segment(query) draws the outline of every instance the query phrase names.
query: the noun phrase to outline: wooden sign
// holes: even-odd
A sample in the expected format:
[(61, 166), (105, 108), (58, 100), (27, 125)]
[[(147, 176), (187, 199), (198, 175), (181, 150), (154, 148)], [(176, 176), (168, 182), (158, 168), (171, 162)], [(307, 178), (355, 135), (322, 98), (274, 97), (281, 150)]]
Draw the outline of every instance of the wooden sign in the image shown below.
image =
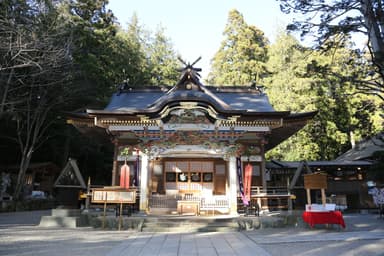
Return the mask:
[(327, 189), (327, 175), (325, 174), (319, 173), (315, 173), (313, 174), (305, 174), (304, 177), (304, 185), (305, 189)]
[(136, 191), (134, 190), (118, 190), (98, 189), (94, 189), (92, 192), (92, 203), (129, 203), (134, 204), (136, 201)]

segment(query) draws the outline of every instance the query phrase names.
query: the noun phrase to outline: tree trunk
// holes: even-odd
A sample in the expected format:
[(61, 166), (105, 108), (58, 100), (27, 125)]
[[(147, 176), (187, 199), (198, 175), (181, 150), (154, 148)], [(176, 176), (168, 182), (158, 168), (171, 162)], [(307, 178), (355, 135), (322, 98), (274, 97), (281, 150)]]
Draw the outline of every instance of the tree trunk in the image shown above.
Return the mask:
[(378, 66), (382, 77), (384, 77), (384, 44), (380, 26), (381, 26), (379, 19), (375, 14), (374, 8), (372, 4), (371, 0), (363, 0), (361, 5), (364, 18), (364, 22), (367, 29), (368, 35), (370, 40), (372, 55), (374, 63)]
[(60, 160), (61, 165), (60, 166), (60, 167), (64, 167), (66, 164), (69, 158), (70, 150), (71, 141), (72, 137), (70, 129), (67, 125), (65, 128), (65, 139), (62, 156)]
[(32, 156), (33, 148), (29, 148), (28, 150), (24, 150), (26, 151), (22, 154), (22, 158), (20, 163), (18, 176), (17, 181), (15, 188), (15, 190), (13, 196), (15, 200), (18, 200), (22, 198), (21, 192), (25, 184), (25, 175), (30, 163), (31, 158)]
[(353, 131), (350, 131), (349, 133), (350, 137), (350, 141), (352, 149), (353, 148), (355, 148), (356, 142), (355, 137)]
[(3, 87), (3, 92), (2, 99), (0, 105), (0, 115), (5, 112), (5, 106), (7, 103), (8, 92), (10, 85), (11, 81), (14, 71), (14, 69), (11, 69), (11, 71), (8, 77), (7, 82), (5, 85), (4, 89)]

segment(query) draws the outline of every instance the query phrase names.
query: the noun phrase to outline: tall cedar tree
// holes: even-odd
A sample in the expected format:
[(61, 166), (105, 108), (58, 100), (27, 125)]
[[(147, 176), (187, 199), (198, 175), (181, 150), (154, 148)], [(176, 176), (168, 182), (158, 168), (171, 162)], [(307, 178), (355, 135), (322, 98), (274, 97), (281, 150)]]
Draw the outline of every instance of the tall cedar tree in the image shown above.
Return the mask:
[(263, 32), (254, 26), (249, 25), (245, 22), (242, 14), (236, 10), (231, 10), (229, 14), (227, 24), (223, 33), (224, 37), (225, 37), (218, 52), (217, 52), (212, 60), (212, 70), (208, 76), (208, 83), (219, 85), (250, 85), (259, 82), (260, 79), (266, 75), (265, 63), (267, 60), (267, 48), (268, 42)]
[[(323, 55), (318, 51), (301, 46), (292, 36), (281, 34), (270, 48), (268, 66), (271, 76), (265, 80), (268, 95), (275, 109), (288, 110), (295, 112), (310, 111), (315, 109), (319, 111), (312, 122), (294, 136), (280, 145), (267, 155), (276, 159), (295, 160), (305, 159), (310, 160), (324, 160), (333, 159), (351, 147), (355, 139), (360, 139), (374, 134), (381, 130), (380, 119), (380, 110), (377, 106), (378, 97), (366, 95), (356, 95), (356, 97), (345, 97), (354, 93), (355, 89), (348, 80), (342, 79), (352, 73), (359, 74), (360, 66), (354, 64), (359, 58), (351, 48), (347, 40), (333, 51)], [(318, 72), (322, 69), (327, 69), (329, 72)]]

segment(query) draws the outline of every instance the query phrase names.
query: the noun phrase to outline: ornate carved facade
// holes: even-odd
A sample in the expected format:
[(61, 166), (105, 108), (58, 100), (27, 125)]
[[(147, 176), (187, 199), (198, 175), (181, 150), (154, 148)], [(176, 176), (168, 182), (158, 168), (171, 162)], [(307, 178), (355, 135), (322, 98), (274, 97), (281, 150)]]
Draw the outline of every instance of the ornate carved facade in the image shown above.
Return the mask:
[(228, 200), (230, 213), (236, 213), (240, 179), (236, 157), (253, 165), (252, 186), (266, 187), (266, 179), (264, 153), (299, 130), (316, 114), (315, 112), (296, 114), (292, 114), (288, 111), (275, 111), (268, 101), (268, 97), (257, 88), (245, 87), (210, 87), (202, 85), (195, 69), (189, 65), (184, 69), (179, 82), (172, 88), (168, 90), (158, 87), (126, 88), (113, 95), (108, 106), (102, 110), (88, 110), (84, 113), (73, 113), (69, 118), (69, 122), (84, 132), (97, 131), (109, 136), (115, 142), (115, 157), (111, 185), (117, 185), (120, 167), (126, 159), (131, 165), (132, 184), (137, 183), (140, 194), (140, 210), (147, 211), (151, 206), (151, 197), (155, 195), (166, 195), (205, 194), (225, 196)]

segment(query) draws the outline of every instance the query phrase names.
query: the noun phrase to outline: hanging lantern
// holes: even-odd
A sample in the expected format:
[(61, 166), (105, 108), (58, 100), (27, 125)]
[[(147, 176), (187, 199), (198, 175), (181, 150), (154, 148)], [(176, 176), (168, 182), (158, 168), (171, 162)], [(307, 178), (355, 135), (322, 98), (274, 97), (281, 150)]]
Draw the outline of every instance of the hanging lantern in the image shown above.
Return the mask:
[(123, 166), (121, 167), (120, 172), (120, 187), (128, 189), (129, 188), (130, 176), (130, 170), (129, 166), (125, 162)]
[(245, 196), (249, 202), (251, 195), (251, 189), (252, 173), (253, 169), (252, 165), (248, 163), (245, 168), (244, 177), (244, 192)]

